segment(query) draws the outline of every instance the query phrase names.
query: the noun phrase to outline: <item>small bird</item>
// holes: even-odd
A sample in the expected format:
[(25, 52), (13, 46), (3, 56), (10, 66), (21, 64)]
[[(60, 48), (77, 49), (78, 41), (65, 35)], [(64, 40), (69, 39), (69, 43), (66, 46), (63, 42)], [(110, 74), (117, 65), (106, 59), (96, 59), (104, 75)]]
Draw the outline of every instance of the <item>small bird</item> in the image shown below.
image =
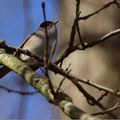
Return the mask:
[[(35, 31), (37, 32), (32, 33), (20, 46), (20, 48), (25, 49), (23, 50), (28, 50), (34, 54), (41, 57), (44, 57), (44, 47), (46, 39), (45, 29), (47, 28), (47, 30), (49, 41), (49, 42), (48, 48), (49, 52), (52, 46), (53, 42), (57, 40), (57, 30), (56, 23), (60, 20), (55, 21), (57, 22), (50, 21), (46, 21), (40, 24), (39, 28)], [(17, 54), (16, 52), (16, 56), (23, 61), (34, 70), (38, 69), (39, 67), (35, 59), (24, 54)], [(4, 65), (1, 69), (0, 67), (0, 79), (6, 75), (7, 73), (11, 71), (10, 69), (5, 66)]]

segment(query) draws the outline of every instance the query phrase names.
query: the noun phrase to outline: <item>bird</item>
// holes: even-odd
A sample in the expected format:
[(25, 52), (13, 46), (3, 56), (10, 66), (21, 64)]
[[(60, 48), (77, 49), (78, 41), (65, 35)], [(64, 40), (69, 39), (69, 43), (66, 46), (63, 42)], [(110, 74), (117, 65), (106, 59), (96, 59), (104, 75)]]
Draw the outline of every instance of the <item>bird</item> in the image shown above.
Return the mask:
[[(44, 47), (46, 39), (46, 35), (45, 30), (47, 29), (48, 38), (49, 38), (48, 52), (50, 52), (51, 47), (52, 49), (52, 43), (53, 45), (54, 41), (57, 41), (57, 29), (56, 25), (59, 20), (58, 20), (54, 22), (52, 21), (46, 21), (42, 22), (36, 31), (34, 32), (25, 40), (23, 42), (20, 46), (19, 48), (23, 49), (24, 50), (28, 50), (34, 54), (40, 57), (44, 57), (45, 51)], [(21, 60), (27, 64), (32, 69), (35, 71), (36, 70), (39, 68), (38, 61), (31, 57), (27, 55), (21, 53), (17, 53), (16, 51), (15, 56), (16, 56)], [(0, 68), (0, 79), (2, 78), (11, 71), (8, 67), (4, 66)]]

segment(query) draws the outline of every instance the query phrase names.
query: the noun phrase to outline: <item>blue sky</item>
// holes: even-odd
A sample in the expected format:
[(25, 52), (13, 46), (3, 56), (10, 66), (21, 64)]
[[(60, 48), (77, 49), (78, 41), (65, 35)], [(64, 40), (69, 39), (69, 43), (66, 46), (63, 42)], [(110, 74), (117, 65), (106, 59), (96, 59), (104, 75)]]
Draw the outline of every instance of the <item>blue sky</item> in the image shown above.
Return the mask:
[[(42, 0), (0, 0), (0, 39), (6, 40), (7, 45), (17, 46), (18, 47), (25, 38), (31, 33), (36, 30), (39, 25), (43, 20), (41, 5)], [(57, 114), (58, 113), (52, 112), (53, 106), (48, 103), (44, 97), (39, 94), (37, 94), (30, 96), (23, 96), (13, 93), (9, 93), (4, 90), (0, 89), (0, 98), (1, 96), (0, 103), (0, 114), (0, 119), (24, 119), (22, 118), (29, 119), (41, 119), (39, 118), (45, 119), (56, 118)], [(0, 81), (0, 85), (2, 85), (8, 87), (12, 89), (23, 91), (34, 91), (34, 90), (31, 86), (27, 84), (19, 77), (14, 73), (12, 72), (6, 76), (1, 80)], [(54, 20), (58, 19), (58, 13), (59, 7), (57, 4), (56, 0), (44, 0), (46, 3), (46, 9), (47, 19), (55, 21)], [(24, 3), (28, 5), (25, 7)], [(21, 112), (19, 111), (24, 111), (25, 112)]]

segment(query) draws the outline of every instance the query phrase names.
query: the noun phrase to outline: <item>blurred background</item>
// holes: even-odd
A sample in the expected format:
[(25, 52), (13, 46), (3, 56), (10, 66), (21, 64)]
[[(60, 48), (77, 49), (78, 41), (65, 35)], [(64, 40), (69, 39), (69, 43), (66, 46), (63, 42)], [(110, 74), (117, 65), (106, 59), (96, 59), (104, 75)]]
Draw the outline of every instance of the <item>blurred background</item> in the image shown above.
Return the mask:
[[(72, 73), (81, 78), (92, 80), (96, 83), (106, 86), (113, 89), (119, 89), (120, 77), (120, 46), (120, 34), (107, 41), (92, 48), (90, 48), (84, 51), (77, 51), (71, 54), (68, 58), (63, 61), (63, 67), (66, 68), (71, 62)], [(0, 22), (0, 39), (4, 39), (8, 45), (10, 45), (18, 47), (24, 39), (34, 31), (37, 30), (36, 29), (43, 20), (41, 5), (42, 0), (0, 0), (0, 13), (1, 17)], [(0, 88), (0, 119), (57, 119), (61, 118), (61, 114), (60, 109), (48, 103), (44, 97), (38, 94), (23, 96), (12, 92), (8, 92)], [(53, 20), (60, 19), (60, 22), (58, 24), (58, 32), (59, 37), (58, 48), (58, 52), (63, 51), (68, 43), (70, 36), (71, 27), (74, 19), (75, 13), (75, 0), (44, 0), (46, 3), (46, 11), (48, 20)], [(82, 35), (83, 40), (86, 41), (95, 40), (101, 36), (113, 30), (120, 28), (120, 10), (114, 5), (111, 6), (100, 13), (89, 19), (85, 21), (80, 21), (80, 27)], [(66, 79), (61, 89), (73, 98), (73, 103), (86, 112), (91, 113), (96, 112), (101, 110), (97, 107), (88, 105), (85, 98), (76, 88), (72, 83), (67, 80)], [(0, 80), (0, 85), (5, 86), (9, 88), (21, 91), (33, 92), (35, 90), (21, 79), (14, 73), (12, 72)], [(81, 15), (86, 15), (102, 7), (106, 3), (113, 0), (81, 0)], [(103, 99), (102, 102), (106, 108), (113, 106), (117, 102), (120, 100), (110, 95), (109, 95)], [(103, 93), (99, 91), (83, 84), (81, 84), (87, 91), (97, 98)], [(58, 86), (63, 77), (59, 75), (51, 74), (54, 86)], [(120, 113), (120, 110), (118, 110), (113, 113), (118, 117)], [(104, 118), (108, 118), (108, 116), (100, 116)], [(78, 42), (78, 38), (76, 35), (76, 42)], [(62, 113), (64, 119), (66, 118)]]

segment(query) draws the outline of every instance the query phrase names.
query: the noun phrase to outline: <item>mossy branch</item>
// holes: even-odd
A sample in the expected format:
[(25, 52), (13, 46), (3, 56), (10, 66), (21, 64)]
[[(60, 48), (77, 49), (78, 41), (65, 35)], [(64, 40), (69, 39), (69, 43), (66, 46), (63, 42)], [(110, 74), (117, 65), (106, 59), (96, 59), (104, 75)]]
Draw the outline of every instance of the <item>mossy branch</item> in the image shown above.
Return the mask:
[(0, 64), (2, 64), (6, 66), (20, 76), (29, 84), (31, 85), (38, 91), (43, 95), (46, 96), (47, 99), (51, 101), (53, 101), (53, 97), (51, 93), (50, 93), (48, 81), (46, 79), (42, 78), (40, 78), (40, 76), (36, 74), (33, 70), (24, 63), (15, 57), (11, 55), (4, 53), (6, 52), (2, 49), (0, 49)]
[[(46, 97), (48, 101), (57, 105), (62, 109), (64, 113), (68, 115), (70, 118), (75, 119), (79, 119), (84, 120), (83, 117), (84, 116), (89, 116), (88, 118), (89, 120), (90, 115), (87, 114), (81, 110), (72, 103), (70, 99), (68, 99), (68, 96), (63, 93), (56, 93), (59, 95), (53, 96), (49, 87), (49, 85), (48, 80), (47, 80), (43, 78), (42, 78), (38, 75), (29, 67), (24, 63), (12, 55), (6, 53), (4, 49), (0, 49), (0, 64), (2, 64), (6, 66), (20, 76), (29, 84), (33, 86), (36, 90), (37, 91), (41, 93), (42, 95)], [(93, 116), (90, 117), (94, 118)], [(84, 118), (87, 120), (86, 117)]]

